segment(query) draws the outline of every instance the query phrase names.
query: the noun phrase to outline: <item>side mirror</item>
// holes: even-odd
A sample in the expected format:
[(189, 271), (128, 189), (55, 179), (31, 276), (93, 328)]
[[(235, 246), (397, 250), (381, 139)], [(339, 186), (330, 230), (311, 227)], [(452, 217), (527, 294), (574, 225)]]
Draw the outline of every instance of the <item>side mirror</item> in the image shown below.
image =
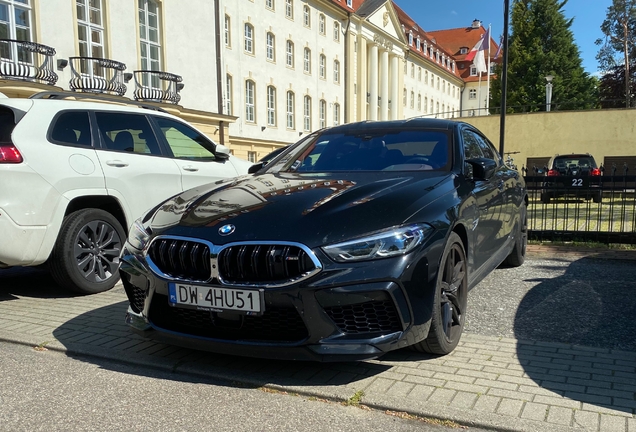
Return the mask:
[(220, 144), (216, 144), (215, 151), (215, 156), (220, 159), (227, 159), (229, 158), (231, 153), (229, 148), (225, 146)]
[(263, 162), (259, 162), (255, 164), (248, 168), (248, 173), (251, 174), (255, 173), (262, 169), (264, 165), (264, 163)]
[(465, 161), (472, 167), (473, 171), (473, 178), (476, 180), (487, 180), (491, 178), (494, 174), (497, 168), (497, 164), (495, 160), (484, 158), (477, 158), (471, 159)]

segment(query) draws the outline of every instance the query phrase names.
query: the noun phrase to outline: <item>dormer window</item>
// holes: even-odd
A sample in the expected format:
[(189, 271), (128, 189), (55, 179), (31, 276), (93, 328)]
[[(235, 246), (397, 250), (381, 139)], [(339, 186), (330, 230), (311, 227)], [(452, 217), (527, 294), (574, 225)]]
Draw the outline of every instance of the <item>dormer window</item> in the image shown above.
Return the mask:
[(416, 42), (416, 46), (418, 51), (421, 50), (421, 42), (419, 36)]
[(455, 72), (455, 63), (454, 60), (451, 64), (452, 72)]
[(467, 54), (468, 52), (468, 48), (466, 47), (461, 47), (460, 50), (460, 54)]
[(432, 46), (430, 48), (430, 57), (433, 58), (434, 54), (434, 50)]
[(347, 0), (347, 6), (351, 8), (352, 8), (352, 0)]
[(424, 55), (427, 55), (428, 54), (427, 43), (428, 42), (424, 42), (423, 45), (423, 51)]
[(413, 44), (413, 35), (410, 31), (409, 33), (409, 45), (412, 46)]

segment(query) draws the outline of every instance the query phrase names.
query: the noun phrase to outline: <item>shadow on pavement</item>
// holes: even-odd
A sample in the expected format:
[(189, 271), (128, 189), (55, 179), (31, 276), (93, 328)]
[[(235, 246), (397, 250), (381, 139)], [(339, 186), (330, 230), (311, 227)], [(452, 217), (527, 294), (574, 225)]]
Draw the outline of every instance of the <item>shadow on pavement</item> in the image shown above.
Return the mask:
[(520, 362), (528, 376), (544, 388), (574, 400), (633, 413), (636, 408), (636, 375), (634, 367), (636, 359), (636, 286), (634, 271), (634, 263), (625, 261), (606, 261), (603, 266), (603, 275), (598, 273), (599, 268), (591, 258), (581, 258), (567, 266), (563, 275), (555, 278), (531, 281), (540, 282), (524, 296), (518, 307), (514, 322), (514, 334), (518, 341), (517, 354)]
[(73, 297), (74, 295), (68, 291), (56, 285), (47, 270), (43, 267), (37, 267), (33, 268), (18, 268), (0, 269), (0, 301), (14, 300), (19, 296), (38, 298), (64, 298)]
[[(65, 346), (69, 353), (80, 353), (79, 359), (95, 363), (104, 368), (111, 368), (112, 360), (133, 361), (176, 372), (198, 374), (204, 373), (206, 380), (210, 377), (245, 383), (258, 387), (267, 384), (302, 387), (309, 386), (349, 386), (355, 389), (355, 383), (388, 370), (391, 366), (366, 362), (354, 363), (324, 363), (266, 360), (231, 356), (199, 351), (163, 344), (148, 340), (132, 332), (124, 322), (124, 316), (129, 302), (123, 301), (114, 304), (94, 309), (70, 319), (53, 331), (56, 340)], [(175, 379), (182, 379), (179, 374), (175, 374)]]

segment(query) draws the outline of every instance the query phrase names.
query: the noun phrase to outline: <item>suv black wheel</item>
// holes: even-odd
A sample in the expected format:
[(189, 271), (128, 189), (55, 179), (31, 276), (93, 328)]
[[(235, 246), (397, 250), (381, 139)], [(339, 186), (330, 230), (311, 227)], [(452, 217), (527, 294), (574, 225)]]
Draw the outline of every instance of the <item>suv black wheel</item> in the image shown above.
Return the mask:
[(467, 276), (467, 267), (464, 247), (459, 236), (453, 232), (449, 238), (444, 251), (438, 272), (430, 330), (426, 339), (412, 346), (414, 350), (433, 354), (446, 355), (453, 351), (460, 339), (465, 321), (468, 289)]
[(125, 232), (118, 220), (108, 212), (98, 209), (83, 209), (66, 216), (49, 261), (51, 274), (56, 282), (61, 286), (82, 294), (91, 294), (105, 291), (111, 289), (119, 279), (119, 258), (125, 238)]
[(522, 203), (520, 207), (520, 217), (515, 240), (515, 244), (511, 252), (504, 262), (504, 265), (512, 267), (516, 267), (520, 266), (524, 263), (525, 259), (528, 235), (527, 212), (527, 208), (525, 203)]

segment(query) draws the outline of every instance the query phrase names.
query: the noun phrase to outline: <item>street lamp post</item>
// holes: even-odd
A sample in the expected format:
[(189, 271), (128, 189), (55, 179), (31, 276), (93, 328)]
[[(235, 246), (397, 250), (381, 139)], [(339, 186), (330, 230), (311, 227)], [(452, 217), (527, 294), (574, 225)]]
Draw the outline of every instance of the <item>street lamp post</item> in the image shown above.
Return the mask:
[(546, 112), (550, 112), (551, 110), (552, 89), (552, 81), (554, 77), (551, 75), (549, 75), (545, 77), (545, 78), (547, 82), (546, 87)]

